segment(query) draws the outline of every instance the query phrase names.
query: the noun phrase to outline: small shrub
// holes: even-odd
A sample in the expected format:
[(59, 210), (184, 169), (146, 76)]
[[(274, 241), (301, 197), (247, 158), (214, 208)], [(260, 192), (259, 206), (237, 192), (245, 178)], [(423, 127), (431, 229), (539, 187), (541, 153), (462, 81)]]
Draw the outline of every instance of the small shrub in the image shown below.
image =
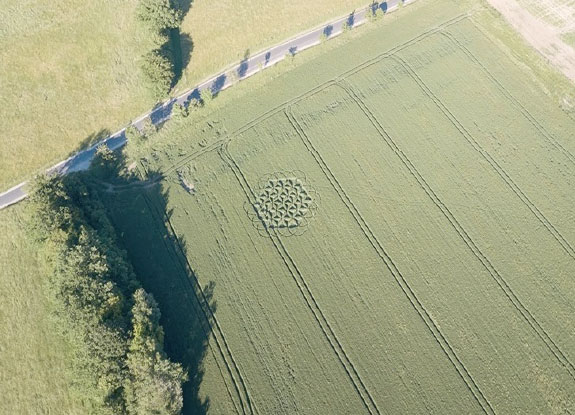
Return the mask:
[(379, 2), (375, 1), (369, 6), (369, 7), (367, 11), (367, 16), (368, 20), (372, 22), (378, 20), (382, 15), (383, 17), (383, 11)]
[(295, 53), (291, 51), (290, 51), (286, 53), (285, 58), (285, 59), (288, 63), (293, 64), (295, 60)]
[(182, 104), (177, 103), (173, 105), (171, 115), (171, 119), (177, 121), (187, 117), (189, 114), (189, 108)]

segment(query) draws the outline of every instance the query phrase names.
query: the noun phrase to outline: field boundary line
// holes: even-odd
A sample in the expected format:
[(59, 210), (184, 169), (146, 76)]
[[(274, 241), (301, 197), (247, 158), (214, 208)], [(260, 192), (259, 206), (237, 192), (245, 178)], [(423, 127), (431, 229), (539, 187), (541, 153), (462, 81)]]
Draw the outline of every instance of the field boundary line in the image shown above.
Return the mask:
[[(459, 223), (443, 202), (439, 198), (400, 149), (395, 145), (398, 150), (397, 154), (424, 189), (428, 195), (436, 205), (443, 213), (471, 250), (480, 261), (492, 277), (498, 284), (523, 317), (537, 334), (556, 358), (565, 368), (573, 379), (575, 379), (575, 368), (568, 358), (556, 344), (540, 324), (524, 305), (520, 301), (506, 281), (483, 253), (479, 249), (465, 230)], [(397, 60), (417, 83), (420, 84), (415, 80), (416, 74), (412, 75), (413, 69), (401, 58), (394, 56), (393, 58)], [(419, 86), (429, 98), (433, 100), (437, 106), (441, 108), (431, 95), (427, 94), (422, 85)], [(380, 125), (384, 135), (393, 141), (374, 116), (375, 121)], [(463, 130), (462, 130), (450, 120), (454, 125), (467, 140), (469, 142)], [(406, 161), (399, 155), (402, 154)], [(491, 166), (497, 171), (493, 165)]]
[(474, 149), (477, 152), (487, 161), (503, 180), (506, 184), (529, 209), (551, 234), (571, 258), (575, 260), (575, 251), (570, 244), (527, 196), (508, 174), (486, 150), (482, 148), (473, 136), (453, 114), (447, 107), (431, 90), (407, 62), (395, 54), (391, 57), (402, 65), (407, 72), (423, 91), (441, 111), (444, 115)]
[[(441, 30), (438, 33), (446, 37), (469, 57), (486, 74), (508, 100), (515, 104), (522, 114), (539, 132), (546, 140), (567, 157), (572, 164), (575, 164), (575, 156), (560, 144), (553, 134), (549, 133), (547, 130), (511, 92), (501, 83), (477, 57), (450, 32)], [(481, 36), (485, 36), (480, 30)]]
[[(344, 369), (362, 402), (371, 415), (375, 414), (382, 415), (372, 396), (342, 345), (314, 296), (305, 279), (279, 236), (265, 227), (265, 231), (295, 282), (307, 305), (314, 317), (320, 328)], [(225, 145), (220, 152), (221, 157), (228, 165), (234, 174), (248, 201), (253, 201), (256, 196), (247, 179)]]
[[(203, 314), (206, 322), (213, 335), (216, 345), (225, 364), (239, 399), (243, 414), (250, 414), (254, 415), (259, 413), (251, 399), (246, 384), (228, 345), (220, 325), (213, 312), (197, 277), (191, 266), (169, 217), (166, 212), (161, 213), (153, 201), (150, 201), (145, 192), (142, 192), (149, 210), (159, 223), (163, 222), (169, 237), (175, 242), (179, 252), (173, 252), (176, 256), (178, 262), (185, 272), (191, 274), (193, 281), (188, 278), (183, 278), (191, 288)], [(170, 249), (165, 240), (164, 243), (169, 251), (175, 251), (175, 248)], [(159, 218), (165, 218), (163, 221)], [(199, 290), (200, 296), (197, 295)]]
[(343, 188), (319, 152), (314, 146), (295, 116), (291, 112), (291, 107), (285, 113), (288, 119), (304, 144), (316, 161), (330, 183), (344, 204), (350, 212), (366, 237), (396, 281), (439, 345), (482, 409), (487, 414), (496, 414), (491, 405), (449, 343), (447, 339), (417, 296), (405, 278), (399, 270), (353, 202)]

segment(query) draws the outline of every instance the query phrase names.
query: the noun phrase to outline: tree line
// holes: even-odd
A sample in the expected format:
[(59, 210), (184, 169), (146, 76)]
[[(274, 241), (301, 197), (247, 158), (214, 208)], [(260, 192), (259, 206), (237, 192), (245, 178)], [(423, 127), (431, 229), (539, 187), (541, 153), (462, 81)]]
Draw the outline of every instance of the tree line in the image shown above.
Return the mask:
[(64, 176), (40, 177), (36, 182), (28, 206), (29, 212), (28, 229), (37, 242), (48, 269), (48, 293), (55, 311), (57, 326), (70, 342), (73, 353), (72, 366), (74, 382), (74, 389), (91, 413), (139, 415), (145, 414), (172, 415), (180, 414), (183, 406), (182, 384), (188, 377), (180, 365), (169, 360), (164, 351), (164, 333), (160, 323), (160, 311), (154, 298), (141, 287), (124, 250), (120, 248), (117, 237), (96, 189), (86, 179), (88, 173), (74, 173)]

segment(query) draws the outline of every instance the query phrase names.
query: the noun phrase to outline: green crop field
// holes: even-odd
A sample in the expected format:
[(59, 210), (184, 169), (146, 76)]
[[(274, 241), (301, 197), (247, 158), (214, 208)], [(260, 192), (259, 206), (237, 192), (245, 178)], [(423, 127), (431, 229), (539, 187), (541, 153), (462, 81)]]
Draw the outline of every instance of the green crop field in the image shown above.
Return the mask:
[(142, 282), (159, 299), (169, 355), (197, 373), (185, 387), (186, 412), (256, 414), (513, 413), (568, 414), (575, 409), (575, 323), (573, 319), (575, 287), (575, 221), (571, 213), (575, 198), (575, 120), (561, 109), (557, 96), (568, 84), (554, 72), (543, 72), (533, 52), (526, 52), (520, 65), (515, 54), (526, 49), (489, 11), (461, 1), (416, 2), (396, 18), (236, 99), (217, 98), (212, 113), (195, 116), (154, 143), (138, 168), (149, 182), (108, 189), (114, 219)]

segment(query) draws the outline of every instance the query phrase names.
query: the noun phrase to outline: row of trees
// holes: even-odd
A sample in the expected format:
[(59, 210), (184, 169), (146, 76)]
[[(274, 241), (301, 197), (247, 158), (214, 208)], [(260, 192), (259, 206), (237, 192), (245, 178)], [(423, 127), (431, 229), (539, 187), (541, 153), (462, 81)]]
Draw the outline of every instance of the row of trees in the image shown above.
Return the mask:
[(148, 86), (155, 98), (159, 99), (166, 96), (176, 81), (176, 55), (182, 51), (175, 50), (179, 47), (179, 30), (183, 16), (183, 12), (170, 0), (140, 0), (136, 16), (150, 33), (154, 43), (154, 48), (143, 56), (142, 70), (148, 81)]
[(30, 199), (29, 229), (44, 254), (49, 271), (48, 290), (55, 309), (57, 326), (70, 341), (74, 355), (72, 367), (76, 390), (84, 402), (97, 414), (154, 414), (173, 415), (181, 413), (183, 403), (182, 384), (186, 379), (186, 374), (180, 365), (170, 361), (164, 351), (164, 336), (160, 321), (160, 312), (155, 299), (140, 286), (124, 251), (119, 248), (115, 232), (96, 191), (85, 179), (85, 172), (66, 175), (39, 178)]

